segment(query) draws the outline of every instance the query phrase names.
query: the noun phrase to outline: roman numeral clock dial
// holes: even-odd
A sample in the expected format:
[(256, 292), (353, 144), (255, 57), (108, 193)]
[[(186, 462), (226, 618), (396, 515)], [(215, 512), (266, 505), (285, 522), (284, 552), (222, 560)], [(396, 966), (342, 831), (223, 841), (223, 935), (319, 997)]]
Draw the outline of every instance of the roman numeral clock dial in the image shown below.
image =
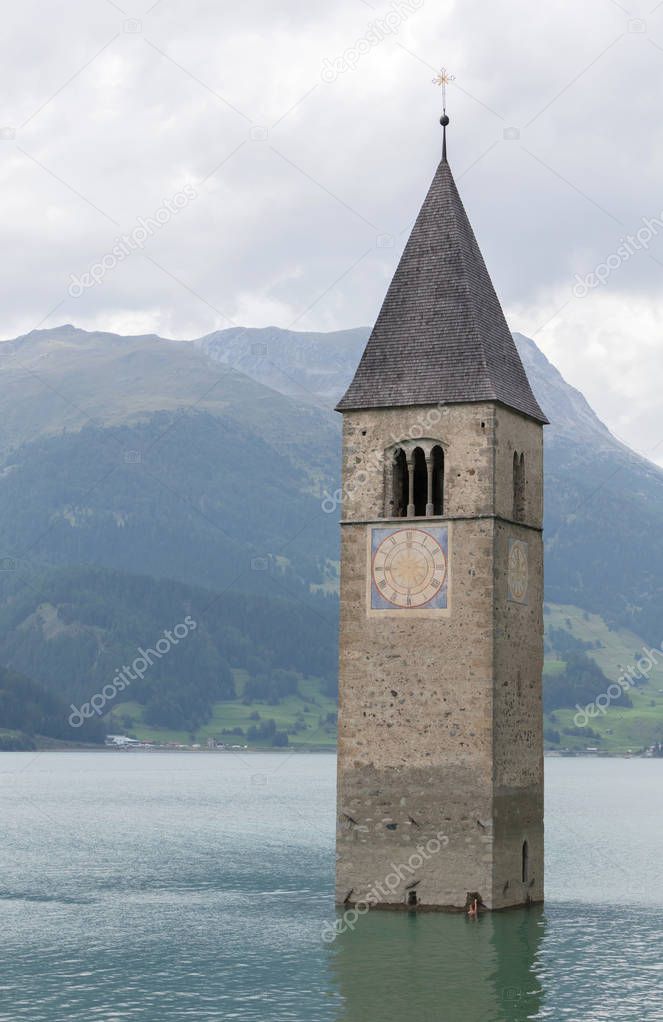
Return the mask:
[(376, 528), (371, 531), (371, 609), (399, 611), (446, 608), (446, 591), (448, 576), (448, 531), (446, 527), (433, 529), (405, 528), (390, 529)]

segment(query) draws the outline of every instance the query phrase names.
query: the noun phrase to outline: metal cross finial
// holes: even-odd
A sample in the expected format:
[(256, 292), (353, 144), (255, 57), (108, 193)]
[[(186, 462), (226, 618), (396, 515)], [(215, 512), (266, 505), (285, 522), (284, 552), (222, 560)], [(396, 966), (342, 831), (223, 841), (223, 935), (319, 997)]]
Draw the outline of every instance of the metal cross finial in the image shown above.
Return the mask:
[(442, 89), (443, 101), (443, 112), (446, 113), (446, 86), (455, 80), (455, 75), (449, 73), (446, 68), (443, 67), (433, 80), (433, 84), (439, 85)]

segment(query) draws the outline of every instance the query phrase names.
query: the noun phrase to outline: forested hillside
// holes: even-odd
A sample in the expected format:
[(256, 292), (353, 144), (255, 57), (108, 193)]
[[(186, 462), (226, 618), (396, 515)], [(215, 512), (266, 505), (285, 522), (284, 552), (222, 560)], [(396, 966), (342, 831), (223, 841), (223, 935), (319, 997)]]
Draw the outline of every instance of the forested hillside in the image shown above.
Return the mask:
[[(140, 726), (186, 733), (235, 721), (244, 734), (255, 724), (242, 706), (287, 707), (277, 727), (316, 731), (301, 716), (306, 708), (327, 721), (335, 683), (338, 562), (337, 500), (340, 459), (340, 418), (331, 411), (360, 355), (369, 331), (362, 329), (327, 335), (267, 329), (221, 331), (193, 343), (85, 332), (69, 326), (33, 333), (0, 346), (0, 627), (0, 661), (67, 701), (88, 699), (112, 678), (117, 666), (194, 608), (202, 619), (196, 638), (157, 663), (129, 692)], [(546, 432), (546, 596), (551, 603), (579, 609), (580, 636), (584, 615), (597, 615), (615, 632), (628, 631), (631, 645), (660, 643), (663, 617), (663, 472), (621, 445), (530, 340), (515, 336), (538, 400), (552, 421)], [(553, 714), (611, 678), (610, 641), (602, 639), (602, 649), (548, 650), (547, 704)], [(650, 714), (643, 736), (656, 732), (657, 696)], [(627, 715), (643, 709), (638, 705), (617, 707)]]
[[(63, 699), (15, 671), (0, 667), (0, 751), (35, 748), (34, 736), (66, 741), (71, 741), (72, 731), (68, 721), (71, 710)], [(84, 721), (77, 735), (79, 741), (98, 744), (103, 741), (107, 729), (98, 717)]]
[(263, 567), (279, 563), (278, 577), (298, 595), (336, 575), (335, 556), (337, 539), (335, 519), (322, 511), (320, 497), (312, 494), (309, 476), (267, 442), (228, 419), (192, 409), (179, 415), (162, 411), (137, 424), (103, 428), (89, 425), (57, 437), (45, 437), (17, 448), (7, 459), (0, 480), (0, 550), (11, 552), (21, 570), (26, 564), (89, 564), (180, 580), (220, 590), (228, 586), (246, 591), (264, 590)]
[[(279, 594), (281, 584), (276, 584), (272, 597), (228, 592), (212, 592), (177, 582), (90, 568), (70, 568), (31, 574), (28, 586), (5, 576), (0, 613), (0, 660), (37, 679), (61, 700), (78, 706), (109, 685), (118, 690), (105, 701), (104, 713), (128, 699), (143, 706), (145, 723), (191, 732), (209, 721), (214, 703), (236, 699), (233, 669), (242, 670), (251, 680), (253, 696), (267, 700), (296, 692), (299, 679), (314, 679), (322, 691), (336, 695), (336, 601), (320, 594), (294, 601)], [(168, 633), (186, 621), (185, 637), (145, 665), (146, 654)], [(133, 665), (140, 658), (140, 675), (122, 686), (115, 680), (125, 666)]]

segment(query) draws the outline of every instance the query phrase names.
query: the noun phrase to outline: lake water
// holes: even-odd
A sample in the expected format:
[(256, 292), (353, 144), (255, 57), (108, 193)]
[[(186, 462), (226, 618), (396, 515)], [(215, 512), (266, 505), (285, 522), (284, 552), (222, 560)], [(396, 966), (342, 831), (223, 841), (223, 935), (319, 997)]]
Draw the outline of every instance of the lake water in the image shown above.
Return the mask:
[(0, 1022), (82, 1022), (243, 1020), (315, 1022), (482, 1022), (527, 1020), (663, 1020), (663, 760), (547, 760), (547, 900), (544, 910), (514, 911), (470, 922), (462, 916), (374, 912), (329, 944), (321, 938), (336, 915), (333, 907), (335, 760), (332, 755), (103, 753), (0, 754)]

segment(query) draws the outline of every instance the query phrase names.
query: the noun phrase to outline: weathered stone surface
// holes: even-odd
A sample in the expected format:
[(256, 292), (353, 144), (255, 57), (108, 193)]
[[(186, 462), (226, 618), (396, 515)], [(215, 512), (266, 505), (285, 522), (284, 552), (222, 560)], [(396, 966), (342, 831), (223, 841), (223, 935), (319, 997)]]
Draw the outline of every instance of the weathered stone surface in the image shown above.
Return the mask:
[[(487, 908), (500, 908), (543, 899), (543, 782), (541, 680), (543, 652), (542, 429), (539, 423), (493, 402), (347, 412), (344, 416), (344, 432), (338, 783), (337, 900), (401, 906), (414, 896), (421, 907), (463, 908), (469, 893), (477, 892)], [(449, 613), (430, 616), (368, 614), (370, 527), (385, 522), (386, 451), (401, 440), (420, 437), (436, 439), (445, 451), (444, 515), (433, 518), (389, 519), (389, 524), (449, 525)], [(514, 541), (525, 551), (527, 592), (518, 602), (508, 590), (508, 564)], [(525, 456), (526, 482), (523, 521), (513, 521), (513, 453)], [(523, 842), (528, 848), (526, 877), (523, 873)]]

